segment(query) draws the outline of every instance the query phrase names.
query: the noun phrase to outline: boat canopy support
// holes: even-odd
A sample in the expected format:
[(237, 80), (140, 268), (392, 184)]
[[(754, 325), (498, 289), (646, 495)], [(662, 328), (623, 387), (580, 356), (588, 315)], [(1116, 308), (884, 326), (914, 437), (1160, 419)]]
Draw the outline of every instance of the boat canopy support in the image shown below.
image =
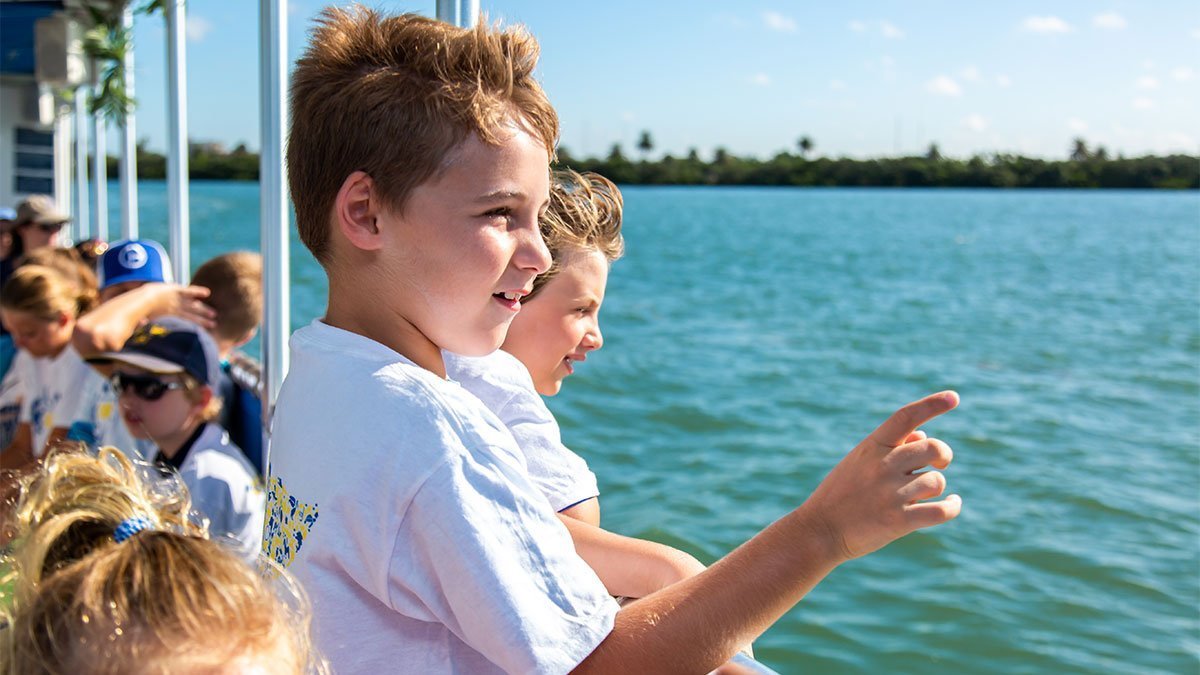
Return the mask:
[(286, 29), (287, 0), (260, 0), (260, 120), (261, 138), (260, 161), (260, 220), (264, 283), (264, 312), (262, 328), (263, 378), (262, 398), (264, 449), (270, 447), (266, 441), (277, 395), (289, 366), (288, 338), (290, 327), (290, 295), (289, 206), (284, 182), (285, 170), (284, 142), (287, 125), (286, 93), (287, 83)]
[[(122, 239), (138, 239), (137, 178), (136, 129), (136, 113), (132, 110), (127, 110), (123, 116), (122, 131), (122, 150), (119, 176), (121, 192)], [(127, 48), (124, 55), (124, 63), (125, 93), (132, 99), (135, 93), (134, 86), (134, 49)], [(133, 33), (133, 7), (127, 4), (123, 16), (123, 24), (126, 33)]]
[(437, 0), (436, 7), (436, 15), (438, 20), (462, 27), (472, 27), (478, 22), (479, 10), (479, 0)]
[(176, 282), (186, 284), (190, 276), (190, 213), (188, 169), (189, 165), (185, 23), (186, 17), (185, 0), (166, 0), (164, 9), (166, 23), (168, 98), (168, 141), (167, 164), (168, 192), (168, 218), (171, 262)]

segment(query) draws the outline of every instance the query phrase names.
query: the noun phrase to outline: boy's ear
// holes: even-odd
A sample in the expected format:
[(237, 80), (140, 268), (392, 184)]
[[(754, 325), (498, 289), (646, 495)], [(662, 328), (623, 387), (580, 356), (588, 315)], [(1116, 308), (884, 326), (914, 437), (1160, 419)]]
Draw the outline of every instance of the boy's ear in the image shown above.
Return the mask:
[(337, 227), (343, 236), (355, 247), (362, 250), (378, 250), (382, 245), (382, 241), (377, 223), (381, 205), (373, 179), (364, 171), (355, 171), (345, 179), (336, 197), (334, 208)]
[(194, 389), (195, 395), (193, 399), (193, 408), (202, 412), (207, 407), (212, 400), (215, 394), (212, 386), (201, 386)]

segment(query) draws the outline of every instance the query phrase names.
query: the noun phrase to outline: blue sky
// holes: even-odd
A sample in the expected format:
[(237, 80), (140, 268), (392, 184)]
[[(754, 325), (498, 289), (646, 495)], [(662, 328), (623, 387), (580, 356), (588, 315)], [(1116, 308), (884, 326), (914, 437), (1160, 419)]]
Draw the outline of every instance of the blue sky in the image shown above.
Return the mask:
[[(794, 147), (799, 136), (810, 135), (820, 155), (864, 157), (924, 152), (932, 141), (953, 157), (1000, 151), (1048, 157), (1064, 157), (1074, 136), (1125, 154), (1183, 152), (1200, 155), (1200, 1), (1113, 1), (970, 3), (942, 1), (782, 2), (763, 4), (673, 0), (582, 2), (519, 0), (480, 0), (488, 16), (527, 25), (542, 44), (541, 78), (562, 119), (562, 144), (576, 154), (604, 154), (618, 141), (630, 155), (642, 129), (652, 132), (658, 154), (683, 155), (693, 146), (706, 158), (720, 145), (736, 154), (766, 157)], [(190, 137), (258, 148), (257, 3), (250, 0), (189, 0), (188, 52)], [(158, 149), (165, 146), (165, 35), (160, 17), (140, 18), (135, 28), (139, 136)], [(289, 5), (289, 51), (293, 59), (302, 51), (311, 19), (325, 3), (296, 0)], [(433, 13), (434, 0), (423, 2), (368, 2), (387, 11)]]

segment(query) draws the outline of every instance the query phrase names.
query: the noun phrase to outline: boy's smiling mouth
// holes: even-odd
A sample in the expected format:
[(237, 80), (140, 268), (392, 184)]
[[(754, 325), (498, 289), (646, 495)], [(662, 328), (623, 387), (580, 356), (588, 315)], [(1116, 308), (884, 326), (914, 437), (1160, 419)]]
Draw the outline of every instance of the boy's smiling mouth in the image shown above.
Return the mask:
[(495, 300), (513, 312), (519, 311), (521, 307), (521, 298), (528, 294), (528, 291), (523, 290), (496, 292), (492, 296)]

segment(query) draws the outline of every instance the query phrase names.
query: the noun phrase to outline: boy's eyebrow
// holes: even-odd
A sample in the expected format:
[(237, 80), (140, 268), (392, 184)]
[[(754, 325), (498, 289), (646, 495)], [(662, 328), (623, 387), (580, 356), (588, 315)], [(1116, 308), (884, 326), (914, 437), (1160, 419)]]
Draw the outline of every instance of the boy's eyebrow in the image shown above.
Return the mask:
[(487, 203), (506, 200), (515, 198), (519, 199), (525, 197), (524, 193), (518, 190), (500, 189), (485, 194), (478, 197), (474, 200), (477, 203)]

